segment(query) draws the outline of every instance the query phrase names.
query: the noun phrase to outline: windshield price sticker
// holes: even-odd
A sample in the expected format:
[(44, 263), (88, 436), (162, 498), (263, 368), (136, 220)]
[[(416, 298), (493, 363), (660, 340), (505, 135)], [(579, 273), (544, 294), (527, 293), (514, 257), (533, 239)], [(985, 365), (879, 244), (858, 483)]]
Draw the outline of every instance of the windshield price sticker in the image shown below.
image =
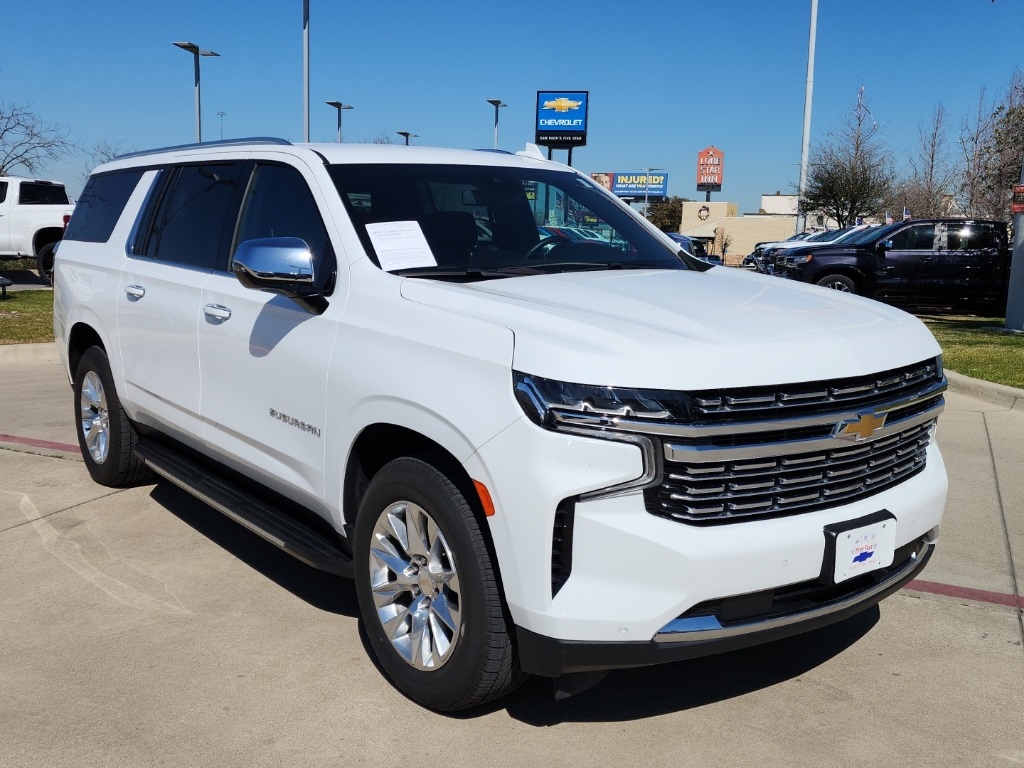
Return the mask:
[(896, 523), (895, 519), (887, 519), (869, 525), (840, 533), (836, 538), (836, 548), (834, 572), (834, 582), (838, 583), (875, 570), (889, 566), (893, 562), (895, 546)]
[(382, 269), (389, 272), (409, 268), (438, 266), (436, 260), (417, 221), (394, 221), (366, 224), (366, 229), (378, 257)]

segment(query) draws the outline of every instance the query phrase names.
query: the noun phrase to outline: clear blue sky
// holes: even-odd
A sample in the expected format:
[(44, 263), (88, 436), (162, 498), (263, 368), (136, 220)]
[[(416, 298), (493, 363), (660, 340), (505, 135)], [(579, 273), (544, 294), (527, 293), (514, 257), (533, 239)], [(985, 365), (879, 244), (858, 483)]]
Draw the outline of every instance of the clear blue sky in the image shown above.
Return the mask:
[[(484, 100), (501, 97), (500, 146), (513, 151), (532, 141), (536, 90), (590, 90), (590, 144), (574, 151), (573, 164), (583, 171), (628, 172), (648, 165), (669, 171), (669, 194), (704, 199), (695, 189), (696, 153), (711, 144), (725, 151), (724, 189), (711, 199), (737, 202), (742, 213), (757, 211), (761, 193), (794, 192), (798, 176), (811, 0), (681, 0), (553, 2), (444, 0), (440, 2), (311, 0), (311, 140), (334, 141), (337, 113), (323, 101), (340, 100), (356, 107), (344, 114), (345, 141), (365, 141), (403, 129), (420, 135), (413, 143), (455, 147), (491, 147), (494, 109)], [(219, 139), (222, 118), (225, 138), (264, 134), (302, 141), (302, 1), (183, 0), (161, 1), (0, 0), (3, 52), (0, 58), (0, 100), (29, 104), (46, 122), (67, 125), (74, 139), (86, 144), (103, 140), (139, 150), (194, 140), (192, 57), (170, 43), (185, 39), (222, 55), (202, 60), (204, 139)], [(941, 101), (947, 110), (953, 140), (984, 87), (990, 97), (1004, 91), (1016, 67), (1024, 66), (1024, 1), (1015, 0), (819, 0), (812, 142), (847, 117), (861, 86), (891, 148), (903, 159), (915, 146), (918, 127)], [(46, 174), (80, 191), (83, 159), (51, 167)]]

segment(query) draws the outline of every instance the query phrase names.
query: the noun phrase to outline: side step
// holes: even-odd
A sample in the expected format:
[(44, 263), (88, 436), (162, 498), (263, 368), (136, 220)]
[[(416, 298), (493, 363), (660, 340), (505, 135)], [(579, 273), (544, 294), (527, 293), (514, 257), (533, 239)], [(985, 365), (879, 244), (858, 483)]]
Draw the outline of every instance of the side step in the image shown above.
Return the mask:
[(297, 559), (315, 568), (349, 578), (354, 576), (353, 562), (350, 557), (330, 535), (265, 502), (252, 493), (179, 451), (151, 440), (140, 439), (135, 447), (136, 453), (153, 471)]

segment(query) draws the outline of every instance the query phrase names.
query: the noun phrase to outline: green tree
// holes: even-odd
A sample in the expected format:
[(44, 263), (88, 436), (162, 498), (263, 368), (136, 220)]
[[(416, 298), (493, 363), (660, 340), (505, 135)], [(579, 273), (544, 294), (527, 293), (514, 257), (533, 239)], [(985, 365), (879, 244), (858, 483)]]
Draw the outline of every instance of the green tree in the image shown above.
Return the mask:
[(881, 143), (878, 124), (869, 110), (861, 87), (855, 106), (849, 116), (839, 128), (829, 132), (825, 140), (813, 150), (804, 196), (800, 203), (801, 210), (806, 213), (822, 213), (835, 220), (841, 226), (846, 226), (861, 216), (873, 216), (883, 211), (886, 200), (890, 198), (894, 180), (892, 156)]
[(682, 204), (690, 201), (685, 197), (671, 196), (650, 202), (647, 217), (658, 229), (667, 232), (678, 232), (682, 216)]

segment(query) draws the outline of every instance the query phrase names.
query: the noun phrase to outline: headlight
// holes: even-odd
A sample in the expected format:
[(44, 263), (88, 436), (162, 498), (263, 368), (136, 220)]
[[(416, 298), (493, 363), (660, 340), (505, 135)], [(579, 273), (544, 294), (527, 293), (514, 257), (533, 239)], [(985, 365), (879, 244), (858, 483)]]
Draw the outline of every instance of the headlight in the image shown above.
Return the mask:
[(680, 409), (689, 411), (687, 399), (677, 392), (591, 385), (557, 381), (514, 371), (514, 390), (516, 398), (526, 414), (535, 423), (550, 430), (565, 426), (631, 430), (624, 422), (676, 420), (680, 415)]

